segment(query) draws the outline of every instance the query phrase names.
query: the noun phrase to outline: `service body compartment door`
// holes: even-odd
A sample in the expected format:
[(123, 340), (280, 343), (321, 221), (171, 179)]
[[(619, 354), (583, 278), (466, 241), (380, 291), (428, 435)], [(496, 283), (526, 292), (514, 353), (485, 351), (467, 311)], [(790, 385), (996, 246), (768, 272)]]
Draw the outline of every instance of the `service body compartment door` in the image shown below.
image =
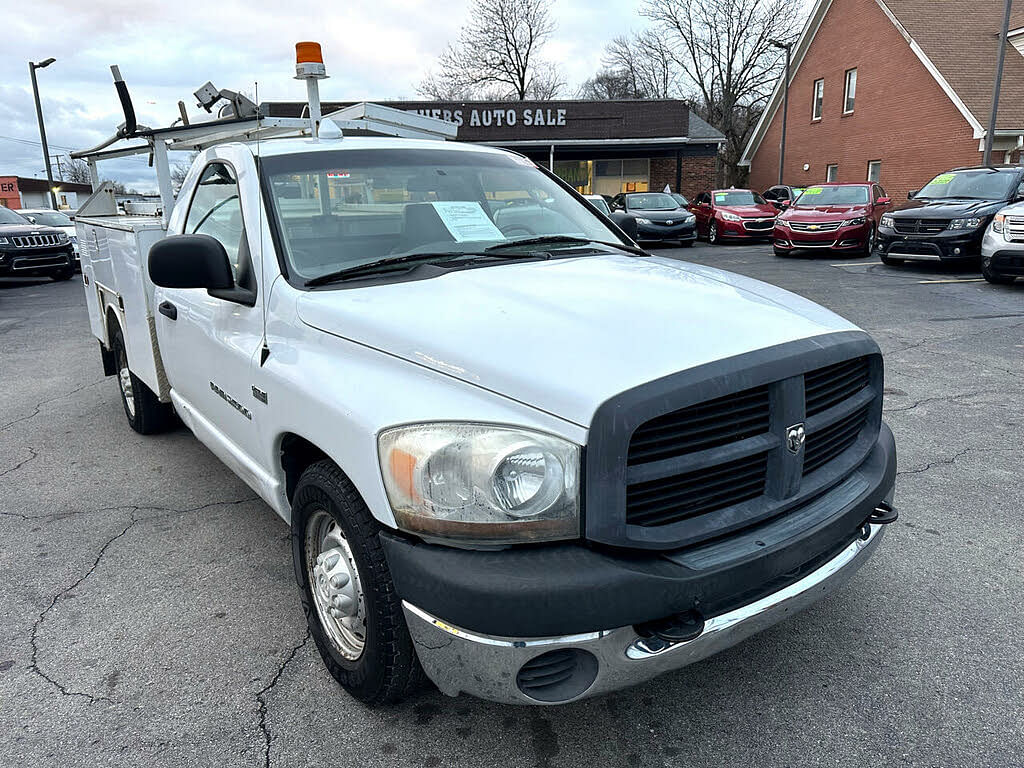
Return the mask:
[[(204, 289), (174, 289), (157, 287), (155, 295), (157, 328), (162, 356), (177, 406), (195, 433), (251, 484), (259, 482), (251, 470), (251, 460), (256, 454), (257, 439), (251, 378), (263, 340), (262, 301), (248, 302), (218, 296)], [(189, 206), (180, 232), (187, 234), (208, 234), (222, 243), (229, 257), (236, 285), (251, 290), (254, 300), (257, 295), (257, 279), (250, 259), (246, 224), (242, 214), (237, 176), (232, 164), (225, 160), (213, 160), (205, 166), (187, 201), (178, 201)]]

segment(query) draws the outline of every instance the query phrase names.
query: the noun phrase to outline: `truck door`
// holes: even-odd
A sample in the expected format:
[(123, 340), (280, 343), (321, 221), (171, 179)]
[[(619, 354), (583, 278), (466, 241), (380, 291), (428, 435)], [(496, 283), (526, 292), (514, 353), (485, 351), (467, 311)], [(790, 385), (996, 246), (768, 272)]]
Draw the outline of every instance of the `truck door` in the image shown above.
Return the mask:
[(182, 234), (208, 234), (222, 243), (228, 255), (237, 289), (226, 291), (156, 288), (158, 341), (170, 385), (177, 398), (208, 423), (195, 431), (203, 441), (226, 444), (209, 446), (225, 460), (219, 448), (253, 457), (257, 440), (251, 381), (252, 367), (262, 345), (263, 329), (262, 303), (257, 298), (257, 277), (253, 271), (236, 170), (227, 161), (218, 159), (206, 165), (188, 201), (178, 201), (189, 206)]

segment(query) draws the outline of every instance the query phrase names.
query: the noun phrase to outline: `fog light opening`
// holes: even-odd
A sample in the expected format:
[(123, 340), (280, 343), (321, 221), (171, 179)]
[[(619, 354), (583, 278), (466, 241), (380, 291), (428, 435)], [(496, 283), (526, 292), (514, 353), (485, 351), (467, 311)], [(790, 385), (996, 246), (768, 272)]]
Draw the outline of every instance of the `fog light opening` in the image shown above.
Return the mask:
[(524, 695), (537, 701), (548, 703), (558, 703), (568, 701), (581, 695), (594, 684), (600, 664), (593, 654), (585, 650), (572, 648), (564, 648), (545, 653), (531, 659), (522, 665), (516, 677), (517, 686)]

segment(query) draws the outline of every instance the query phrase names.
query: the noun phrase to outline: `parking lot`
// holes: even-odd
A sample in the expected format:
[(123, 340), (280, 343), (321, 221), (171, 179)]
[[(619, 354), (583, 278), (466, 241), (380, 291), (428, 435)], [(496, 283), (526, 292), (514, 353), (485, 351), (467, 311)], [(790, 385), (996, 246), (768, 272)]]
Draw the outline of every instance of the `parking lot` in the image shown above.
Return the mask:
[(878, 554), (839, 595), (727, 652), (631, 691), (558, 709), (510, 708), (429, 691), (394, 709), (367, 710), (338, 689), (306, 636), (285, 524), (184, 429), (146, 439), (127, 428), (114, 379), (103, 378), (96, 341), (91, 338), (80, 278), (64, 283), (0, 280), (0, 748), (0, 766), (538, 766), (1005, 766), (1022, 765), (1024, 652), (1024, 538), (1022, 465), (1024, 420), (1024, 285), (991, 287), (976, 273), (924, 265), (895, 270), (870, 259), (775, 259), (769, 246), (697, 247), (690, 250), (662, 248), (657, 253), (734, 270), (783, 286), (838, 311), (873, 334), (887, 357), (885, 412), (900, 449), (896, 502), (901, 514)]

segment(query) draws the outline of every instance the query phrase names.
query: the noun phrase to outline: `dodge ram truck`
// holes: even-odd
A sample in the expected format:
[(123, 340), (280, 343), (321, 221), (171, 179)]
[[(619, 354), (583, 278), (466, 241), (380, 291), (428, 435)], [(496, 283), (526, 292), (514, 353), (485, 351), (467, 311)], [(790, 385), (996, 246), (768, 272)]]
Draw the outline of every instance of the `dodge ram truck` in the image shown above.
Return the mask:
[[(154, 433), (180, 420), (282, 517), (291, 528), (295, 577), (312, 637), (328, 670), (351, 695), (370, 704), (395, 703), (427, 677), (443, 692), (517, 704), (560, 704), (623, 688), (702, 659), (818, 601), (844, 584), (878, 547), (893, 510), (896, 457), (893, 435), (882, 421), (883, 363), (878, 346), (864, 331), (809, 300), (754, 279), (647, 253), (553, 174), (509, 150), (438, 140), (341, 134), (316, 109), (306, 132), (254, 141), (260, 117), (241, 127), (246, 139), (211, 141), (197, 156), (166, 219), (96, 214), (103, 187), (77, 218), (87, 301), (106, 373), (115, 377), (127, 422), (139, 433)], [(138, 131), (154, 151), (158, 172), (166, 142), (193, 140), (197, 127)], [(221, 137), (232, 126), (229, 120), (205, 130)]]

